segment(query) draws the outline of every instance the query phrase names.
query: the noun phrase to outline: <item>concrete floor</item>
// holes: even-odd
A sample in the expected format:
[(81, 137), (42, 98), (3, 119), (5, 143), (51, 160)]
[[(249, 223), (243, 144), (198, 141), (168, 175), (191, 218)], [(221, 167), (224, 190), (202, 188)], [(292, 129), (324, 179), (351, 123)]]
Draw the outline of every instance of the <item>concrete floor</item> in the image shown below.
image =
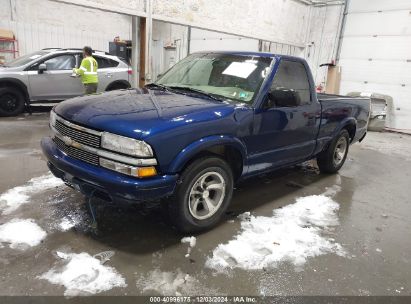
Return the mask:
[[(116, 253), (107, 264), (115, 268), (126, 280), (127, 287), (112, 289), (99, 294), (104, 295), (133, 295), (167, 293), (163, 291), (144, 290), (144, 283), (153, 271), (189, 274), (194, 280), (190, 286), (180, 286), (176, 291), (181, 294), (274, 295), (411, 295), (411, 199), (411, 160), (409, 156), (411, 149), (411, 136), (386, 133), (370, 133), (363, 143), (352, 146), (346, 164), (338, 175), (327, 176), (318, 174), (315, 168), (306, 165), (280, 171), (270, 175), (251, 180), (236, 189), (232, 204), (222, 224), (211, 231), (197, 236), (197, 244), (192, 250), (191, 257), (186, 259), (187, 245), (180, 242), (182, 237), (163, 222), (161, 215), (155, 211), (143, 216), (132, 206), (117, 207), (109, 205), (101, 206), (98, 210), (99, 229), (96, 236), (90, 231), (90, 220), (82, 196), (69, 188), (61, 187), (30, 194), (30, 201), (11, 213), (0, 215), (0, 225), (16, 218), (32, 218), (47, 232), (47, 236), (40, 245), (24, 249), (11, 249), (4, 242), (0, 250), (0, 295), (63, 295), (65, 287), (52, 284), (37, 277), (56, 265), (56, 250), (76, 253), (85, 252), (91, 255), (110, 249)], [(332, 236), (348, 251), (346, 256), (327, 254), (311, 258), (301, 267), (297, 268), (289, 263), (279, 263), (275, 268), (249, 271), (237, 269), (219, 273), (205, 267), (205, 261), (217, 246), (232, 239), (240, 231), (240, 220), (235, 216), (248, 210), (254, 215), (271, 215), (274, 209), (293, 203), (297, 197), (323, 193), (327, 187), (333, 187), (338, 182), (342, 190), (333, 198), (341, 205), (338, 214), (340, 223), (335, 229)], [(39, 148), (39, 139), (48, 133), (48, 115), (40, 113), (32, 116), (22, 116), (18, 118), (1, 118), (0, 123), (0, 193), (17, 186), (25, 184), (29, 179), (47, 173), (46, 165)], [(73, 229), (63, 232), (56, 228), (65, 216), (77, 216), (80, 220)]]

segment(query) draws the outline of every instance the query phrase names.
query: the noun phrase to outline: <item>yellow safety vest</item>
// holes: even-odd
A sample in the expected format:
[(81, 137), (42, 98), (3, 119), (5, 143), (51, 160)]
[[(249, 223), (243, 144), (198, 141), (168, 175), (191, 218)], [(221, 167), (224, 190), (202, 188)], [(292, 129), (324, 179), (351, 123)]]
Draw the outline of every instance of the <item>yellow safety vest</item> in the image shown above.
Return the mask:
[(82, 59), (81, 65), (80, 65), (79, 69), (74, 69), (74, 72), (79, 75), (81, 75), (81, 79), (82, 83), (87, 84), (94, 83), (98, 83), (98, 77), (97, 73), (98, 65), (96, 60), (91, 56)]

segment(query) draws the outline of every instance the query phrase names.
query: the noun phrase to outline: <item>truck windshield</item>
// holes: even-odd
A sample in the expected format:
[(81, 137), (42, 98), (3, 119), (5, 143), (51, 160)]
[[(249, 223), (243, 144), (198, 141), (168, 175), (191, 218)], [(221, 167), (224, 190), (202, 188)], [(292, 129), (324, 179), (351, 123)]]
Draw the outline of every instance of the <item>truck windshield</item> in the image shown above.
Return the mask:
[(32, 53), (19, 57), (18, 58), (6, 63), (4, 66), (9, 67), (17, 67), (22, 66), (36, 59), (41, 57), (48, 53), (45, 51), (40, 51)]
[(208, 53), (206, 54), (194, 54), (187, 57), (175, 65), (158, 80), (156, 84), (174, 89), (179, 88), (189, 90), (192, 92), (200, 91), (219, 98), (248, 103), (252, 102), (270, 68), (272, 58), (266, 57)]

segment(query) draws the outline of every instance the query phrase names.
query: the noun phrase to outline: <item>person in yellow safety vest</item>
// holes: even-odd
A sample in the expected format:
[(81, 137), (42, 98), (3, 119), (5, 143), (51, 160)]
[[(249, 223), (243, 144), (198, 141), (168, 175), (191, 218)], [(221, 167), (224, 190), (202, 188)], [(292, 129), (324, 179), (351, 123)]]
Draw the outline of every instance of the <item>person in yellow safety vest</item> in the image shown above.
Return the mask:
[(97, 61), (92, 57), (92, 51), (91, 47), (85, 46), (83, 49), (83, 58), (80, 66), (78, 69), (74, 68), (73, 72), (81, 76), (81, 80), (84, 86), (85, 90), (85, 94), (91, 94), (96, 93), (98, 84), (98, 77), (97, 73), (98, 65)]

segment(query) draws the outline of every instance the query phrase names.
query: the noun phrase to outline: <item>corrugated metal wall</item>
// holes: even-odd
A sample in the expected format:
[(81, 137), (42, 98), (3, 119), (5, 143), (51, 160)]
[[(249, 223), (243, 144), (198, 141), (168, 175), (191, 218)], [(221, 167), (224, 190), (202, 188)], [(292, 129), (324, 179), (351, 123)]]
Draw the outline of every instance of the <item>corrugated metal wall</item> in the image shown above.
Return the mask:
[(388, 127), (411, 130), (411, 0), (405, 0), (388, 1), (374, 0), (371, 7), (368, 0), (352, 0), (350, 3), (342, 46), (340, 63), (342, 70), (341, 92), (359, 91), (380, 93), (392, 96), (394, 104), (393, 116)]
[(328, 5), (330, 6), (311, 7), (311, 20), (307, 40), (307, 44), (304, 52), (304, 56), (308, 62), (313, 73), (314, 80), (316, 85), (325, 85), (327, 72), (327, 67), (318, 67), (322, 64), (331, 62), (336, 56), (336, 51), (338, 40), (340, 26), (342, 18), (342, 14), (344, 9), (344, 5)]
[[(232, 50), (239, 51), (252, 51), (259, 52), (259, 40), (257, 39), (246, 38), (238, 36), (225, 34), (216, 32), (193, 28), (191, 32), (190, 51), (193, 52), (208, 50), (224, 50), (228, 51)], [(280, 54), (300, 56), (303, 49), (297, 46), (278, 42), (274, 42), (262, 41), (262, 47), (260, 51)]]

